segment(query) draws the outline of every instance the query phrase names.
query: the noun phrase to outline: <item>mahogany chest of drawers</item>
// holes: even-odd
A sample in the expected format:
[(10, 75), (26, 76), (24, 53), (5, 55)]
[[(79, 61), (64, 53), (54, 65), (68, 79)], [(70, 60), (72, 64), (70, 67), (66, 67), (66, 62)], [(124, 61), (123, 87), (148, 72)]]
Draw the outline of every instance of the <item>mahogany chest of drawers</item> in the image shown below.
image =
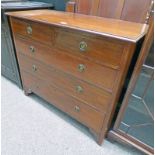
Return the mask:
[(25, 94), (35, 93), (68, 114), (88, 127), (92, 133), (96, 136), (98, 144), (101, 144), (104, 138), (110, 122), (118, 100), (128, 68), (135, 50), (136, 42), (142, 38), (146, 34), (147, 26), (141, 24), (90, 16), (55, 11), (43, 10), (37, 10), (33, 11), (25, 11), (8, 13), (13, 34), (19, 66)]

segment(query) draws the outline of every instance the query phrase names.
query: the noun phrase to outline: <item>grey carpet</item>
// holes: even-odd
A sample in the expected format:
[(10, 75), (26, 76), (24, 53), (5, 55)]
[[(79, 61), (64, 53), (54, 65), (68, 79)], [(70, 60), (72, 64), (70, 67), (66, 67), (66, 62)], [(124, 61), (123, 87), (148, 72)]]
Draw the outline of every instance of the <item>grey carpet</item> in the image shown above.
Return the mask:
[(134, 149), (129, 148), (122, 146), (117, 143), (112, 143), (107, 140), (105, 140), (102, 146), (97, 145), (92, 136), (89, 132), (88, 129), (73, 119), (46, 102), (35, 95), (32, 95), (28, 97), (24, 95), (22, 91), (14, 84), (3, 77), (2, 77), (1, 81), (2, 85), (2, 140), (2, 155), (140, 155), (141, 153)]

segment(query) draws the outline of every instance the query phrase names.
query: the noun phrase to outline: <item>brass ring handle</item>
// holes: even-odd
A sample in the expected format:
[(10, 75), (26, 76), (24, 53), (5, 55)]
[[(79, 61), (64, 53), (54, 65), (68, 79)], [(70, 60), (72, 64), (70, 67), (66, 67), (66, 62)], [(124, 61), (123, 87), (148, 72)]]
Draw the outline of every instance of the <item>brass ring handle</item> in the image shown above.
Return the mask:
[(35, 48), (32, 46), (29, 47), (29, 48), (32, 53), (36, 52), (35, 51)]
[(27, 28), (27, 32), (30, 36), (32, 33), (32, 27), (31, 26), (27, 26), (26, 30)]
[(83, 92), (83, 88), (80, 86), (78, 86), (77, 85), (76, 90), (78, 93), (82, 93)]
[(78, 66), (78, 70), (79, 72), (83, 72), (86, 68), (86, 66), (82, 64), (79, 64)]
[(37, 68), (34, 64), (32, 67), (33, 72), (37, 71)]
[(83, 41), (81, 41), (79, 45), (80, 51), (82, 51), (82, 52), (86, 51), (87, 47), (87, 43)]
[(75, 106), (74, 108), (76, 112), (80, 112), (80, 107), (79, 106)]

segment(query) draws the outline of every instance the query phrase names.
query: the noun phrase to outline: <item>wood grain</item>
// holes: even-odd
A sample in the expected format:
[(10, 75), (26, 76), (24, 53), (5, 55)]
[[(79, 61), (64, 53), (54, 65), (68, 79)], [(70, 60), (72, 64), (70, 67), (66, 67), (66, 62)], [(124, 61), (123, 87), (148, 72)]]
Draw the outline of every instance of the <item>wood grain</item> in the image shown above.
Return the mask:
[[(48, 25), (44, 25), (40, 26), (41, 25), (33, 22), (27, 21), (22, 21), (18, 19), (15, 19), (11, 21), (12, 23), (12, 28), (14, 29), (14, 33), (20, 34), (21, 35), (35, 40), (43, 43), (49, 45), (51, 45), (53, 41), (54, 37), (54, 33)], [(31, 26), (32, 30), (32, 34), (28, 34), (27, 31), (27, 27), (30, 26)]]
[[(91, 84), (92, 84), (108, 91), (108, 92), (112, 92), (117, 75), (117, 70), (112, 69), (107, 67), (102, 66), (91, 61), (79, 58), (69, 54), (61, 52), (61, 51), (56, 49), (47, 47), (43, 45), (37, 44), (35, 42), (31, 42), (31, 44), (26, 44), (26, 42), (24, 41), (17, 40), (15, 41), (16, 45), (16, 50), (23, 53), (28, 56), (32, 57), (50, 66), (65, 72), (75, 77), (88, 82)], [(78, 67), (81, 64), (85, 65), (85, 69), (83, 72), (79, 72)], [(29, 47), (30, 45), (34, 46), (36, 52), (33, 54), (29, 51)]]
[[(119, 69), (120, 65), (120, 59), (122, 56), (123, 50), (125, 46), (124, 42), (119, 41), (110, 39), (105, 37), (105, 38), (98, 36), (92, 35), (88, 33), (82, 33), (74, 31), (70, 31), (65, 29), (58, 29), (54, 31), (56, 31), (55, 44), (55, 48), (57, 48), (60, 50), (68, 53), (68, 52), (77, 56), (83, 57), (94, 61), (97, 63), (114, 68), (115, 69)], [(85, 51), (80, 51), (80, 47), (79, 46), (81, 42), (85, 42), (87, 45), (87, 47)]]
[(55, 11), (49, 10), (35, 10), (31, 11), (26, 11), (10, 12), (6, 14), (13, 17), (17, 17), (23, 19), (27, 19), (33, 21), (39, 22), (40, 23), (44, 23), (47, 25), (54, 25), (56, 26), (69, 28), (97, 34), (104, 36), (108, 36), (112, 38), (117, 38), (134, 42), (136, 42), (142, 37), (146, 34), (147, 30), (148, 27), (146, 25), (142, 24), (124, 21), (120, 20), (103, 18), (99, 17), (83, 15), (81, 14), (77, 14), (66, 12)]
[[(37, 41), (42, 42), (48, 45), (58, 49), (62, 52), (69, 52), (79, 57), (79, 56), (91, 59), (100, 64), (111, 67), (115, 69), (119, 69), (120, 65), (120, 60), (125, 45), (123, 41), (122, 43), (121, 41), (95, 35), (91, 35), (90, 33), (82, 33), (82, 35), (80, 31), (73, 31), (61, 28), (49, 27), (47, 27), (43, 26), (43, 31), (41, 31), (41, 26), (35, 23), (29, 22), (22, 22), (16, 19), (12, 21), (13, 25), (14, 33), (30, 38)], [(31, 25), (33, 31), (32, 35), (28, 35), (26, 32), (26, 25)], [(85, 42), (87, 45), (86, 51), (80, 51), (80, 47), (79, 46), (81, 42)]]
[(118, 8), (119, 3), (118, 0), (100, 0), (98, 12), (98, 16), (100, 16), (108, 18), (115, 18), (116, 14), (116, 12)]
[[(18, 55), (20, 66), (21, 69), (36, 76), (43, 80), (46, 79), (47, 84), (48, 83), (53, 83), (51, 84), (59, 88), (64, 91), (65, 91), (65, 93), (91, 106), (99, 111), (104, 112), (106, 112), (108, 107), (109, 107), (110, 102), (111, 94), (99, 88), (77, 79), (54, 68), (50, 67), (48, 67), (42, 63), (37, 60), (27, 57), (21, 53), (18, 53)], [(82, 92), (78, 92), (77, 90), (77, 86), (78, 86), (82, 87), (83, 91)], [(34, 64), (37, 68), (37, 71), (33, 72), (32, 67)]]
[[(22, 72), (24, 85), (29, 88), (35, 93), (45, 99), (47, 100), (50, 104), (52, 99), (52, 104), (59, 108), (70, 115), (77, 120), (91, 128), (97, 132), (97, 133), (100, 132), (102, 126), (103, 120), (104, 122), (105, 115), (104, 113), (100, 113), (94, 109), (87, 105), (82, 103), (82, 102), (77, 100), (72, 97), (69, 96), (62, 91), (50, 84), (45, 81), (41, 80), (35, 76), (32, 76), (32, 75), (28, 73)], [(79, 112), (78, 110), (77, 112), (75, 109), (76, 106), (80, 108)]]
[(135, 22), (141, 23), (145, 23), (146, 17), (147, 17), (147, 13), (149, 10), (151, 4), (151, 0), (137, 0), (139, 1), (133, 0), (125, 0), (125, 2), (122, 12), (121, 19), (124, 20)]
[(92, 6), (93, 2), (92, 4), (93, 0), (78, 0), (77, 2), (78, 4), (76, 10), (77, 13), (86, 14), (90, 14)]
[[(80, 0), (72, 0), (76, 6), (76, 8), (80, 8), (80, 11), (77, 10), (79, 9), (73, 9), (74, 7), (72, 6), (72, 12), (85, 14), (90, 15), (99, 16), (109, 18), (118, 19), (122, 19), (128, 21), (132, 21), (139, 23), (146, 23), (146, 19), (149, 14), (150, 10), (151, 2), (153, 0), (138, 0), (140, 1), (132, 0), (84, 0), (86, 1)], [(68, 3), (70, 3), (69, 1)]]
[[(102, 143), (111, 122), (124, 82), (132, 58), (135, 51), (136, 43), (139, 40), (145, 35), (147, 28), (148, 27), (141, 24), (90, 16), (68, 13), (64, 13), (56, 11), (32, 11), (8, 13), (10, 16), (13, 35), (23, 83), (25, 92), (30, 93), (34, 93), (40, 96), (63, 111), (67, 113), (90, 128), (90, 129), (96, 136), (98, 144)], [(22, 22), (33, 25), (39, 25), (33, 28), (36, 35), (29, 37), (22, 31), (24, 24), (18, 29), (14, 25), (14, 21), (18, 19)], [(87, 44), (86, 49), (83, 54), (79, 49), (79, 44), (82, 40)], [(77, 93), (76, 85), (80, 86), (80, 94)], [(43, 34), (45, 26), (47, 27), (49, 34), (45, 33)], [(40, 36), (37, 33), (43, 29)], [(79, 65), (83, 67), (82, 70), (79, 70)], [(53, 38), (50, 41), (49, 38)]]
[(102, 144), (104, 138), (106, 134), (108, 129), (109, 129), (112, 119), (114, 115), (114, 111), (115, 111), (118, 100), (120, 96), (121, 91), (124, 83), (125, 77), (126, 79), (126, 75), (128, 71), (127, 67), (128, 68), (129, 67), (131, 60), (132, 57), (134, 53), (135, 49), (135, 44), (128, 43), (128, 44), (124, 50), (124, 55), (123, 59), (120, 60), (122, 65), (121, 64), (121, 69), (119, 73), (119, 77), (118, 77), (116, 82), (115, 80), (115, 85), (114, 92), (116, 92), (111, 95), (113, 96), (111, 102), (113, 106), (109, 106), (109, 108), (107, 114), (108, 115), (105, 120), (103, 126), (102, 131), (99, 136), (98, 141), (99, 144)]

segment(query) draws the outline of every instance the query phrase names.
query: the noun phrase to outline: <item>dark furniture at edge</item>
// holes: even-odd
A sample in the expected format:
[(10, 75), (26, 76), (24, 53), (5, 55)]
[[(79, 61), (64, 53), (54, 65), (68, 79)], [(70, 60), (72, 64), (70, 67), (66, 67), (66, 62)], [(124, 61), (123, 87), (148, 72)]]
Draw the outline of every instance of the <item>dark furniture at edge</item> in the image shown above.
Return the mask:
[(16, 59), (16, 55), (14, 47), (12, 40), (11, 34), (9, 29), (7, 17), (6, 18), (5, 12), (18, 11), (22, 10), (41, 9), (52, 9), (53, 7), (53, 5), (51, 4), (40, 2), (21, 1), (17, 0), (18, 1), (13, 1), (13, 0), (11, 1), (2, 1), (1, 6), (1, 45), (1, 74), (12, 81), (16, 84), (21, 88), (22, 88), (22, 84), (21, 82), (20, 75), (18, 67), (18, 64)]

